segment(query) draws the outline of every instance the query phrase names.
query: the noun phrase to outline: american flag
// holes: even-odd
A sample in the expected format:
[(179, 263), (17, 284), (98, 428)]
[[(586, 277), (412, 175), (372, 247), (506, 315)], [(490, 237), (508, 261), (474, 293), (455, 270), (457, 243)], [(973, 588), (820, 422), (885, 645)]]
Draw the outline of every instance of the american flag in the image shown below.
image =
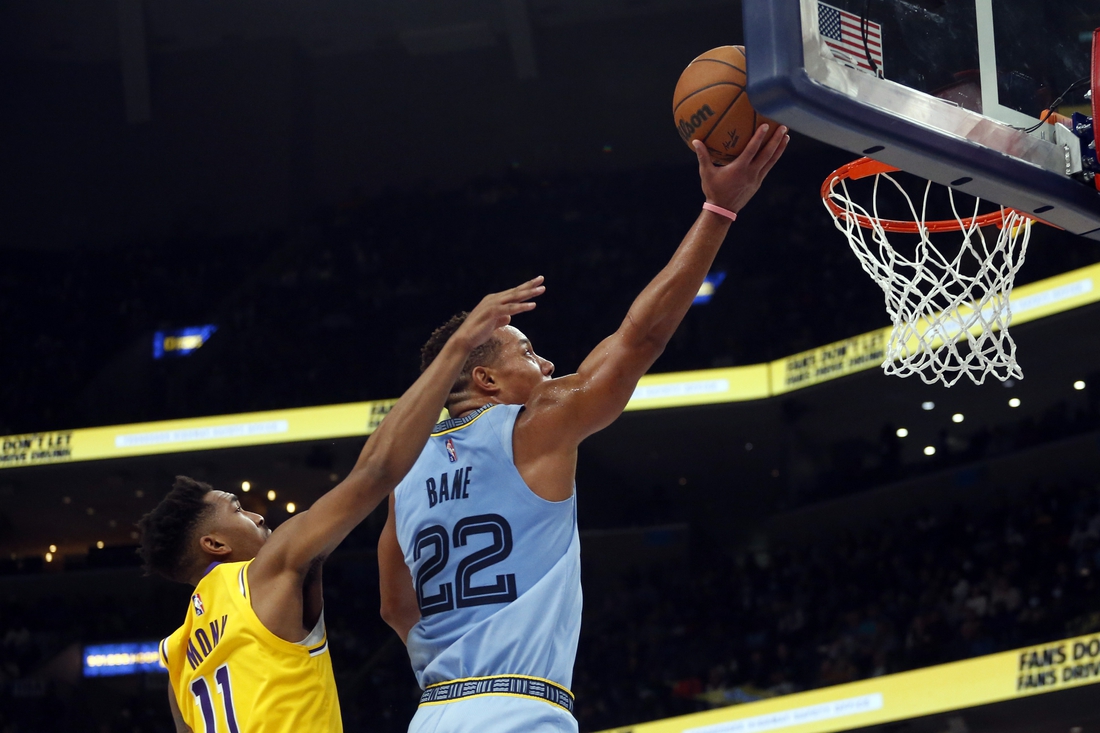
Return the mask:
[(819, 29), (822, 38), (835, 57), (842, 61), (855, 64), (858, 68), (873, 73), (872, 67), (866, 58), (868, 49), (880, 76), (883, 72), (882, 37), (880, 24), (866, 21), (867, 41), (865, 50), (861, 29), (861, 20), (858, 16), (822, 2), (818, 2)]

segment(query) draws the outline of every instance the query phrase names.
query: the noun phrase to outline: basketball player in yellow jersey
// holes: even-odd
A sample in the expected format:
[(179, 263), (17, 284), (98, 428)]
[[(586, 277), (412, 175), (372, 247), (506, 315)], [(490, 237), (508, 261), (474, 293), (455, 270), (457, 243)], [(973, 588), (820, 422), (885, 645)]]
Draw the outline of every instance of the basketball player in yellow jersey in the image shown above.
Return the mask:
[(349, 477), (319, 499), (310, 510), (294, 516), (272, 533), (261, 515), (243, 510), (236, 496), (181, 476), (163, 501), (140, 521), (143, 555), (148, 571), (195, 586), (182, 626), (160, 644), (160, 656), (170, 676), (169, 702), (178, 731), (201, 733), (330, 733), (343, 730), (323, 619), (321, 567), (325, 558), (396, 486), (419, 455), (468, 356), (516, 314), (535, 308), (530, 299), (544, 292), (541, 276), (505, 292), (486, 296), (447, 344), (442, 357), (404, 394), (366, 444)]

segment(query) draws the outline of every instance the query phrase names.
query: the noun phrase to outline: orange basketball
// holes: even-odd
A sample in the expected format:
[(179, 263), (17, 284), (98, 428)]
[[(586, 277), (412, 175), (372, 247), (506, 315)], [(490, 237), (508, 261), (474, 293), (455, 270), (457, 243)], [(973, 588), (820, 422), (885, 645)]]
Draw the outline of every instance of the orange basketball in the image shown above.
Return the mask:
[(699, 139), (705, 144), (716, 163), (727, 164), (740, 154), (760, 124), (769, 124), (773, 130), (777, 123), (758, 114), (750, 104), (746, 90), (747, 78), (744, 50), (743, 46), (722, 46), (706, 52), (692, 61), (681, 75), (674, 92), (673, 105), (674, 120), (681, 138), (690, 146), (693, 139)]

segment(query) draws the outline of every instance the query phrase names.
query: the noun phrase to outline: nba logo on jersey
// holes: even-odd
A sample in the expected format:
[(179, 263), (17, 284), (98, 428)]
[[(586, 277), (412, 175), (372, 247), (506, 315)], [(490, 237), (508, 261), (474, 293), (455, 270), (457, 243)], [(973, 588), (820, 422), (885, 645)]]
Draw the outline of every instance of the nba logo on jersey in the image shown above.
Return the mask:
[(204, 612), (203, 604), (199, 594), (197, 593), (192, 596), (192, 603), (196, 616), (202, 616)]
[(447, 438), (445, 443), (447, 452), (449, 456), (450, 462), (457, 462), (457, 453), (453, 442), (451, 438)]

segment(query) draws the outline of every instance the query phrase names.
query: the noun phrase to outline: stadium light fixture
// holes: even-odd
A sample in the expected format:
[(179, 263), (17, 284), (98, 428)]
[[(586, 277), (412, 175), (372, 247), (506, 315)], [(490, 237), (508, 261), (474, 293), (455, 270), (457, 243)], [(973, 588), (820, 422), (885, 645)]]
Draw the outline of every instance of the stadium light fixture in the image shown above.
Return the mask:
[(961, 413), (955, 413), (952, 417), (952, 422), (957, 424), (964, 422), (964, 415)]
[(1021, 399), (1013, 397), (1008, 402), (1009, 406), (1013, 408), (1019, 407), (1021, 403)]
[(1075, 390), (1080, 391), (1084, 390), (1087, 384), (1082, 380), (1078, 380), (1074, 382), (1073, 386)]
[(926, 456), (933, 456), (936, 452), (936, 448), (933, 446), (926, 446), (923, 451)]
[(904, 438), (908, 436), (909, 432), (907, 428), (901, 427), (896, 430), (896, 435), (900, 438)]

